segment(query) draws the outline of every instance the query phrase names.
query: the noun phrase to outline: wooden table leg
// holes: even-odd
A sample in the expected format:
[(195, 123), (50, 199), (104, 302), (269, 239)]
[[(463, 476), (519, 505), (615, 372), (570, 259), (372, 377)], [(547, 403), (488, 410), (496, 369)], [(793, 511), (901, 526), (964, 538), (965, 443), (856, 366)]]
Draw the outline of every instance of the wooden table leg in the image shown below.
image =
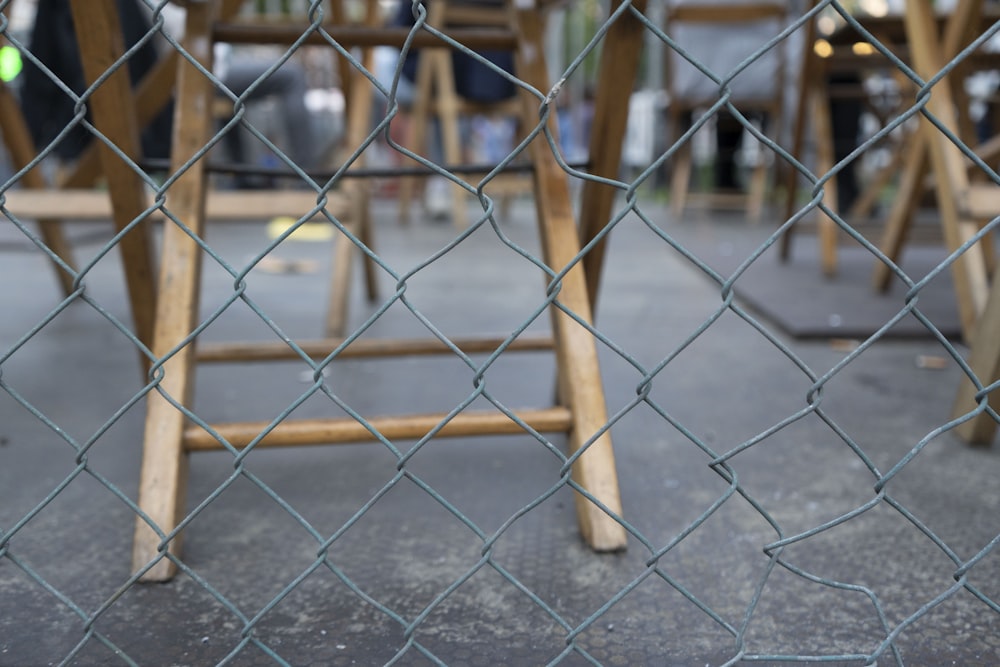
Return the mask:
[[(576, 453), (607, 424), (607, 413), (594, 336), (589, 331), (561, 310), (553, 309), (553, 322), (561, 395), (571, 411), (573, 425), (569, 437), (569, 452)], [(544, 138), (538, 138), (529, 145), (534, 165), (536, 205), (546, 264), (559, 272), (574, 260), (580, 248), (566, 174), (562, 171)], [(622, 510), (610, 433), (605, 432), (593, 442), (573, 466), (573, 478), (611, 513), (619, 517)], [(520, 45), (515, 55), (516, 71), (521, 79), (541, 92), (550, 90), (544, 57), (541, 17), (539, 11), (519, 7), (511, 8)], [(621, 523), (587, 498), (576, 493), (577, 516), (584, 538), (597, 552), (625, 549), (627, 534)], [(586, 321), (592, 321), (586, 274), (582, 266), (578, 264), (563, 277), (558, 301), (567, 309)], [(539, 103), (535, 97), (523, 92), (525, 122), (537, 117)], [(549, 118), (550, 127), (556, 132), (554, 118)]]
[[(977, 324), (969, 357), (967, 363), (985, 387), (1000, 378), (1000, 290), (995, 282), (985, 309)], [(990, 444), (997, 430), (997, 423), (984, 411), (956, 427), (955, 432), (966, 441), (977, 444)], [(952, 412), (952, 417), (957, 418), (970, 412), (976, 408), (975, 396), (978, 390), (971, 381), (963, 379)], [(1000, 411), (1000, 391), (994, 391), (989, 398), (989, 405), (996, 411)]]
[[(925, 190), (925, 183), (930, 165), (930, 156), (925, 127), (921, 126), (911, 138), (910, 147), (905, 151), (907, 156), (897, 192), (880, 243), (880, 249), (889, 259), (898, 264), (914, 215)], [(888, 264), (876, 260), (872, 278), (873, 286), (877, 291), (887, 291), (890, 285), (893, 275)]]
[[(132, 160), (137, 160), (141, 154), (138, 126), (133, 111), (134, 107), (133, 96), (126, 65), (118, 62), (126, 50), (115, 0), (71, 0), (71, 6), (86, 80), (92, 83), (110, 70), (115, 69), (88, 99), (95, 127), (121, 151)], [(140, 220), (118, 243), (122, 258), (136, 335), (147, 347), (151, 344), (157, 292), (153, 281), (154, 263), (149, 220)], [(121, 231), (141, 217), (147, 206), (144, 181), (139, 174), (102, 141), (95, 139), (100, 145), (101, 163), (112, 202), (116, 230)], [(144, 368), (149, 364), (146, 355), (139, 353)]]
[[(833, 132), (829, 98), (824, 87), (816, 87), (811, 98), (811, 113), (819, 140), (817, 144), (817, 173), (824, 175), (829, 174), (836, 162), (832, 140)], [(840, 228), (834, 218), (822, 211), (818, 211), (819, 218), (817, 232), (820, 249), (821, 270), (827, 276), (835, 276), (837, 272)], [(831, 177), (824, 184), (824, 193), (823, 202), (833, 215), (842, 215), (838, 203), (838, 185), (835, 177)]]
[[(926, 177), (931, 167), (931, 142), (935, 129), (922, 122), (916, 131), (909, 139), (910, 148), (906, 152), (905, 167), (880, 247), (883, 253), (894, 262), (898, 263), (916, 211), (926, 190)], [(952, 58), (974, 38), (973, 27), (979, 14), (978, 0), (964, 2), (953, 12), (946, 25), (942, 42), (940, 58)], [(968, 101), (963, 93), (955, 105), (957, 120), (956, 128), (962, 129), (958, 136), (970, 137), (974, 135), (969, 114), (959, 111), (968, 107)], [(873, 285), (877, 291), (886, 291), (890, 285), (892, 274), (888, 266), (880, 261), (876, 261), (873, 277)], [(963, 80), (960, 73), (952, 80)], [(927, 56), (918, 56), (926, 64)], [(917, 49), (922, 54), (924, 49)]]
[[(798, 94), (794, 114), (792, 136), (792, 155), (801, 161), (804, 151), (806, 121), (810, 97), (814, 88), (819, 85), (825, 85), (826, 73), (818, 56), (813, 49), (816, 38), (816, 19), (810, 19), (806, 27), (803, 62), (799, 72), (797, 86)], [(786, 172), (785, 186), (786, 192), (785, 220), (789, 219), (796, 213), (798, 206), (797, 200), (800, 174), (798, 170), (789, 165)], [(795, 225), (788, 227), (782, 235), (779, 242), (779, 259), (783, 262), (789, 260)], [(810, 7), (814, 7), (817, 0), (812, 0)]]
[[(8, 86), (0, 81), (0, 129), (13, 169), (20, 171), (36, 157), (36, 149), (32, 142), (30, 133), (18, 103)], [(65, 237), (59, 220), (41, 219), (37, 221), (43, 242), (56, 255), (75, 272), (72, 249)], [(38, 167), (25, 173), (21, 180), (22, 186), (32, 189), (43, 189), (49, 185)], [(54, 267), (63, 295), (67, 296), (73, 292), (74, 276), (56, 263)]]
[[(202, 250), (187, 232), (169, 220), (164, 225), (160, 290), (152, 352), (161, 363), (162, 380), (148, 398), (138, 505), (161, 532), (168, 534), (178, 526), (184, 515), (187, 457), (183, 447), (183, 436), (187, 418), (169, 400), (189, 407), (193, 393), (194, 342), (178, 347), (197, 325)], [(178, 75), (175, 132), (172, 155), (174, 173), (207, 143), (211, 136), (213, 120), (209, 110), (215, 94), (215, 84), (186, 59), (181, 59)], [(205, 213), (205, 160), (201, 158), (190, 167), (171, 185), (166, 207), (195, 235), (203, 237)], [(188, 2), (184, 46), (209, 72), (213, 66), (210, 32), (212, 14), (216, 3)], [(136, 521), (133, 549), (133, 569), (138, 571), (160, 555), (161, 537), (140, 516)], [(163, 558), (142, 575), (144, 581), (163, 581), (173, 576), (177, 566), (167, 558)], [(167, 545), (171, 555), (180, 552), (180, 534)]]
[[(618, 179), (629, 108), (628, 102), (636, 80), (645, 31), (645, 27), (631, 12), (624, 12), (608, 30), (602, 49), (597, 80), (601, 81), (596, 96), (590, 138), (590, 174), (609, 179)], [(618, 189), (588, 180), (582, 186), (580, 213), (580, 245), (585, 246), (595, 239), (609, 222), (613, 205)], [(606, 237), (595, 245), (583, 259), (591, 311), (595, 314), (607, 241)], [(645, 0), (631, 3), (633, 9), (644, 13), (646, 5)], [(621, 6), (621, 0), (613, 0), (612, 13)]]
[[(957, 250), (978, 231), (979, 225), (969, 214), (964, 199), (971, 189), (963, 155), (953, 143), (924, 117), (920, 121), (926, 128), (943, 234), (949, 251)], [(988, 280), (985, 258), (981, 248), (981, 244), (977, 244), (957, 258), (951, 266), (959, 314), (965, 339), (972, 342), (975, 324), (986, 302)], [(922, 0), (909, 0), (905, 14), (906, 29), (915, 71), (926, 81), (940, 72), (945, 62), (935, 20), (931, 8)], [(926, 108), (945, 126), (956, 132), (958, 127), (955, 105), (951, 92), (952, 79), (945, 77), (937, 85), (928, 99)], [(978, 0), (964, 0), (956, 11), (956, 16), (965, 15)]]

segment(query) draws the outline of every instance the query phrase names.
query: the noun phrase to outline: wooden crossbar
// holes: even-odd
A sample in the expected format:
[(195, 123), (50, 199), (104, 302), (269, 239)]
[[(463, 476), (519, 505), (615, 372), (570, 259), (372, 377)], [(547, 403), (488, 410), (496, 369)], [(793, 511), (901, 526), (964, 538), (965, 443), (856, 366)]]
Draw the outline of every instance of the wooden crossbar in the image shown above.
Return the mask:
[[(85, 190), (48, 188), (8, 190), (5, 194), (4, 207), (19, 218), (28, 219), (54, 218), (66, 221), (85, 221), (108, 220), (112, 218), (112, 206), (108, 192), (89, 189)], [(207, 194), (206, 217), (214, 221), (266, 220), (279, 216), (300, 217), (316, 206), (318, 194), (311, 191), (286, 190), (282, 191), (212, 191)], [(345, 194), (330, 192), (324, 209), (336, 218), (350, 216), (351, 202)], [(168, 211), (172, 205), (169, 192), (165, 204)], [(146, 196), (147, 207), (153, 205), (153, 196)], [(158, 211), (153, 216), (162, 216), (162, 212)]]
[[(371, 430), (352, 417), (333, 419), (283, 420), (260, 441), (259, 445), (267, 447), (357, 443), (377, 440)], [(442, 437), (464, 437), (490, 435), (516, 435), (525, 433), (525, 428), (503, 413), (466, 410), (452, 417), (435, 435)], [(392, 440), (414, 440), (423, 437), (448, 419), (445, 413), (366, 418), (368, 425), (383, 437)], [(537, 433), (567, 433), (572, 427), (572, 414), (566, 407), (519, 411), (514, 414)], [(231, 445), (239, 449), (246, 447), (270, 426), (269, 422), (242, 422), (226, 424), (209, 425), (212, 430)], [(205, 451), (222, 449), (220, 442), (208, 431), (200, 427), (190, 427), (184, 431), (184, 446), (187, 451)]]
[[(410, 35), (410, 28), (336, 27), (331, 26), (311, 33), (305, 39), (306, 44), (317, 45), (330, 44), (331, 40), (347, 48), (358, 47), (393, 46), (401, 49)], [(303, 36), (303, 26), (280, 24), (254, 24), (242, 22), (219, 22), (214, 28), (213, 35), (216, 40), (234, 44), (258, 44), (263, 43), (290, 44), (298, 42)], [(449, 29), (448, 36), (471, 49), (495, 50), (509, 50), (516, 45), (516, 37), (509, 29), (487, 28), (461, 28)], [(413, 36), (410, 47), (423, 48), (446, 45), (440, 37), (425, 31), (417, 31)]]
[[(298, 353), (285, 343), (277, 342), (198, 343), (197, 360), (203, 363), (218, 362), (262, 362), (300, 359)], [(379, 358), (395, 356), (418, 356), (452, 354), (452, 349), (437, 338), (422, 339), (361, 339), (353, 341), (338, 354), (338, 358)], [(465, 354), (488, 354), (498, 349), (505, 341), (501, 338), (456, 338), (451, 342)], [(505, 349), (514, 352), (527, 352), (550, 351), (555, 345), (551, 336), (518, 337)], [(297, 346), (312, 359), (323, 359), (344, 342), (342, 338), (298, 342)]]

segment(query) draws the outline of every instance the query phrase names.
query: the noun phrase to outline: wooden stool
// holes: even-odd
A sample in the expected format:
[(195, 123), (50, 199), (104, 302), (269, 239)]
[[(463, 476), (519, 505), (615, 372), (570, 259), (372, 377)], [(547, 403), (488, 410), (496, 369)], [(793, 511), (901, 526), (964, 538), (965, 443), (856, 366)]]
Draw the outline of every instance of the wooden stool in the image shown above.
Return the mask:
[[(560, 307), (552, 310), (553, 340), (514, 339), (505, 350), (509, 352), (555, 346), (561, 405), (517, 412), (517, 422), (501, 412), (470, 412), (366, 418), (367, 426), (354, 419), (285, 420), (261, 438), (270, 425), (256, 422), (211, 425), (209, 430), (191, 423), (183, 407), (191, 405), (195, 367), (198, 360), (232, 361), (289, 358), (297, 354), (283, 341), (270, 345), (232, 344), (195, 350), (201, 249), (192, 236), (201, 237), (206, 219), (206, 160), (196, 159), (212, 137), (211, 106), (215, 86), (196, 66), (181, 58), (178, 76), (173, 171), (192, 161), (171, 187), (167, 200), (170, 211), (188, 227), (165, 224), (161, 279), (153, 342), (155, 389), (149, 394), (139, 495), (143, 516), (137, 518), (132, 564), (144, 580), (165, 580), (174, 574), (185, 510), (185, 482), (189, 452), (223, 447), (280, 446), (374, 440), (372, 429), (389, 439), (419, 439), (431, 433), (441, 437), (525, 432), (521, 423), (538, 432), (566, 432), (570, 454), (575, 454), (572, 477), (589, 496), (575, 495), (580, 529), (589, 546), (601, 552), (625, 548), (627, 532), (617, 520), (621, 507), (595, 339), (582, 323), (592, 321), (584, 269), (575, 260), (580, 248), (566, 177), (542, 138), (530, 143), (538, 220), (546, 264), (558, 271), (570, 266), (561, 280)], [(499, 44), (516, 49), (518, 76), (537, 91), (549, 90), (538, 10), (519, 1), (510, 11), (506, 29), (453, 35), (460, 41), (479, 48)], [(303, 34), (303, 27), (236, 26), (217, 21), (218, 1), (188, 2), (185, 48), (204, 67), (210, 70), (213, 40), (298, 40)], [(450, 352), (442, 341), (388, 341), (369, 344), (348, 340), (321, 340), (298, 348), (324, 358), (337, 351), (339, 357)], [(323, 29), (346, 48), (384, 43), (401, 46), (409, 31), (357, 29), (346, 25)], [(494, 352), (508, 343), (502, 339), (453, 341), (461, 350)], [(523, 93), (520, 117), (531, 124), (537, 123), (540, 99)], [(73, 0), (94, 14), (114, 14), (114, 0)], [(331, 194), (322, 214), (337, 217), (343, 198)], [(348, 136), (361, 132), (361, 114), (350, 113)], [(437, 39), (424, 32), (413, 45), (430, 46)], [(308, 38), (322, 44), (325, 37), (313, 31)], [(355, 88), (347, 99), (358, 100), (362, 89)], [(96, 41), (107, 37), (107, 30), (93, 33)], [(350, 81), (361, 82), (359, 72)]]

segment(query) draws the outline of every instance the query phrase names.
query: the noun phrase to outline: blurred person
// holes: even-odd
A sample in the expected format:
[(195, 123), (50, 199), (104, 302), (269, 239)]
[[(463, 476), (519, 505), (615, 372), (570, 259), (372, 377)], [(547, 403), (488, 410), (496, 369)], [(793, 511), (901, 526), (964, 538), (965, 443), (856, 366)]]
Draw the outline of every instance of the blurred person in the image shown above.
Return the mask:
[[(287, 141), (289, 157), (303, 170), (308, 171), (316, 167), (315, 135), (312, 125), (312, 118), (305, 101), (308, 88), (304, 65), (291, 58), (265, 78), (261, 78), (274, 63), (274, 58), (243, 53), (226, 45), (217, 45), (215, 72), (225, 88), (249, 102), (270, 98), (275, 100), (279, 108), (278, 112)], [(248, 163), (244, 141), (247, 132), (240, 126), (229, 132), (224, 140), (236, 163)]]
[[(309, 87), (304, 65), (293, 56), (264, 78), (264, 74), (276, 63), (282, 52), (275, 49), (242, 48), (223, 43), (215, 43), (213, 54), (213, 72), (223, 88), (247, 102), (254, 102), (270, 98), (276, 101), (283, 131), (286, 138), (288, 157), (306, 172), (316, 167), (319, 157), (315, 148), (315, 135), (312, 116), (305, 102)], [(222, 140), (234, 163), (249, 164), (245, 141), (248, 133), (241, 125), (229, 131)], [(184, 32), (185, 9), (169, 3), (161, 8), (165, 24), (164, 29), (180, 42)], [(259, 183), (238, 175), (235, 180), (237, 187), (244, 188), (257, 187)], [(227, 100), (231, 96), (221, 91)]]
[[(46, 68), (67, 88), (79, 96), (87, 89), (69, 0), (39, 0), (29, 38), (28, 49), (37, 59), (41, 66), (28, 57), (23, 58), (21, 104), (33, 142), (39, 150), (51, 144), (72, 123), (75, 116), (75, 101), (42, 67)], [(167, 107), (141, 134), (143, 155), (147, 158), (165, 158), (169, 156), (173, 109)], [(131, 48), (147, 35), (151, 27), (148, 15), (137, 0), (117, 0), (126, 49)], [(78, 122), (54, 146), (53, 153), (64, 162), (73, 162), (92, 139), (91, 131)], [(155, 64), (158, 54), (152, 41), (146, 41), (128, 60), (127, 65), (130, 80), (134, 86)]]
[[(858, 73), (853, 72), (831, 74), (828, 78), (828, 85), (832, 93), (829, 97), (829, 106), (831, 120), (834, 164), (838, 164), (857, 148), (860, 142), (861, 119), (864, 109), (864, 102), (861, 96), (863, 83)], [(837, 211), (842, 217), (848, 212), (861, 193), (857, 167), (859, 159), (845, 163), (835, 177), (837, 188)], [(846, 87), (850, 89), (846, 94), (838, 95), (835, 90), (839, 87)]]
[[(452, 67), (457, 95), (470, 101), (483, 104), (497, 103), (511, 98), (517, 93), (513, 83), (499, 72), (468, 54), (452, 50)], [(451, 209), (451, 189), (447, 179), (435, 174), (427, 179), (425, 207), (433, 219), (446, 219)], [(419, 51), (411, 50), (401, 64), (396, 64), (401, 67), (397, 99), (401, 107), (412, 108), (416, 87)], [(512, 73), (514, 69), (513, 52), (501, 50), (484, 50), (477, 53), (504, 72)], [(439, 122), (435, 117), (427, 133), (429, 158), (440, 165), (443, 161)], [(414, 0), (400, 0), (391, 24), (406, 27), (414, 25), (416, 20)], [(504, 7), (504, 0), (452, 0), (451, 5), (467, 5), (493, 8)], [(425, 0), (421, 3), (426, 9), (430, 0)]]

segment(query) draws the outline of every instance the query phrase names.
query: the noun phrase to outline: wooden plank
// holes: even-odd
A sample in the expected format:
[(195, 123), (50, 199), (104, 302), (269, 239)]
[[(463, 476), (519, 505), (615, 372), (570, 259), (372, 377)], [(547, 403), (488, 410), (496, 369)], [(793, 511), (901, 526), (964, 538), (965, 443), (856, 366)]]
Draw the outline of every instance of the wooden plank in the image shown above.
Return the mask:
[[(139, 505), (152, 522), (164, 533), (172, 532), (184, 517), (187, 464), (183, 443), (186, 418), (167, 398), (190, 406), (193, 393), (194, 344), (177, 347), (195, 328), (199, 302), (199, 287), (202, 250), (188, 234), (173, 224), (165, 224), (163, 236), (162, 261), (159, 287), (161, 296), (156, 313), (156, 327), (152, 351), (161, 362), (162, 380), (148, 398), (139, 491)], [(213, 120), (208, 112), (215, 94), (215, 85), (193, 65), (183, 58), (179, 66), (172, 157), (175, 171), (208, 142), (213, 130)], [(206, 179), (203, 159), (193, 164), (172, 186), (170, 194), (171, 207), (196, 236), (203, 236)], [(212, 46), (208, 38), (214, 3), (189, 3), (187, 10), (184, 46), (208, 71), (212, 70)], [(137, 517), (133, 545), (133, 570), (144, 568), (159, 554), (161, 538), (142, 518)], [(143, 581), (163, 581), (172, 577), (177, 569), (174, 563), (164, 557), (143, 574)], [(171, 554), (180, 554), (180, 536), (176, 535), (167, 546)]]
[[(387, 46), (402, 47), (411, 33), (409, 28), (345, 26), (327, 26), (320, 31), (312, 32), (302, 41), (306, 45), (329, 45), (331, 39), (345, 48)], [(254, 24), (235, 22), (218, 22), (213, 32), (216, 40), (234, 44), (280, 44), (289, 45), (303, 38), (303, 27), (299, 25)], [(509, 29), (486, 28), (455, 28), (447, 30), (449, 37), (473, 50), (510, 50), (516, 45), (516, 37)], [(440, 47), (444, 44), (440, 38), (426, 31), (422, 30), (415, 33), (411, 44), (412, 48)]]
[[(983, 386), (987, 386), (1000, 378), (1000, 288), (995, 280), (987, 304), (977, 324), (967, 362)], [(987, 445), (991, 443), (996, 434), (997, 424), (985, 411), (956, 426), (955, 433), (965, 441), (975, 444)], [(978, 390), (972, 382), (963, 377), (952, 410), (952, 418), (956, 419), (974, 410), (977, 406), (975, 396)], [(993, 391), (988, 398), (989, 405), (996, 411), (1000, 410), (1000, 391)]]
[(963, 213), (975, 219), (988, 221), (1000, 214), (1000, 187), (992, 183), (972, 183), (960, 202)]
[[(821, 269), (826, 276), (833, 276), (837, 273), (839, 227), (834, 219), (824, 212), (819, 211), (818, 230), (818, 237), (820, 248)], [(817, 87), (811, 97), (811, 113), (818, 137), (833, 137), (832, 122), (829, 101), (824, 87)], [(829, 174), (836, 162), (832, 141), (819, 141), (817, 147), (817, 173), (821, 175)], [(823, 202), (834, 214), (842, 214), (838, 209), (838, 189), (836, 178), (829, 178), (823, 185), (824, 195)]]
[[(816, 54), (811, 45), (815, 44), (817, 31), (816, 19), (812, 18), (807, 22), (804, 38), (803, 60), (798, 74), (796, 106), (793, 112), (792, 143), (791, 154), (801, 162), (804, 152), (806, 124), (810, 101), (816, 95), (815, 88), (826, 83), (826, 69), (822, 59)], [(785, 174), (786, 199), (785, 220), (791, 219), (797, 213), (800, 172), (789, 165)], [(779, 259), (783, 262), (789, 260), (795, 225), (787, 228), (780, 238), (779, 247)], [(809, 9), (814, 9), (818, 0), (810, 0)], [(831, 137), (818, 137), (818, 141), (831, 141)]]
[[(260, 442), (260, 446), (294, 446), (356, 443), (376, 440), (371, 432), (353, 417), (336, 419), (290, 420), (282, 421)], [(494, 412), (465, 411), (453, 417), (434, 437), (466, 437), (490, 435), (514, 435), (527, 433), (522, 427), (503, 413)], [(446, 413), (368, 418), (367, 422), (388, 440), (413, 440), (421, 438), (444, 421)], [(573, 421), (568, 410), (562, 406), (543, 409), (518, 411), (514, 414), (538, 433), (568, 432)], [(269, 422), (243, 422), (238, 423), (211, 425), (212, 429), (237, 449), (246, 447), (268, 427)], [(209, 432), (199, 427), (189, 427), (185, 432), (184, 444), (188, 451), (217, 450), (223, 448)]]
[[(125, 64), (116, 64), (125, 51), (123, 36), (115, 0), (71, 0), (71, 7), (86, 80), (92, 83), (114, 69), (88, 99), (95, 127), (122, 152), (134, 161), (141, 153), (138, 125), (132, 112), (134, 105), (131, 86)], [(118, 241), (124, 269), (136, 336), (148, 346), (152, 341), (156, 295), (153, 273), (155, 264), (148, 220), (142, 220)], [(117, 230), (123, 230), (139, 218), (145, 208), (144, 183), (140, 175), (127, 164), (106, 144), (99, 142), (102, 168), (113, 205), (113, 219)], [(148, 359), (140, 352), (140, 360), (145, 368)]]
[[(622, 509), (612, 444), (609, 432), (596, 436), (607, 424), (607, 414), (595, 340), (592, 334), (563, 311), (553, 308), (553, 329), (556, 345), (560, 393), (572, 413), (572, 427), (569, 439), (569, 451), (576, 454), (590, 438), (596, 438), (572, 467), (575, 480), (614, 515), (621, 515)], [(567, 177), (558, 164), (544, 138), (536, 138), (529, 147), (535, 167), (535, 195), (538, 221), (546, 264), (560, 272), (573, 262), (580, 248), (570, 197)], [(547, 67), (544, 57), (542, 20), (540, 14), (524, 2), (511, 9), (515, 32), (520, 35), (519, 47), (514, 54), (518, 77), (541, 92), (549, 90)], [(627, 537), (624, 527), (587, 498), (576, 493), (577, 516), (584, 539), (595, 551), (612, 551), (625, 549)], [(577, 264), (563, 277), (558, 298), (561, 305), (586, 322), (592, 321), (587, 279), (582, 264)], [(538, 117), (539, 100), (522, 90), (524, 123), (530, 129)], [(553, 104), (548, 122), (552, 132), (557, 132)]]
[[(199, 362), (259, 362), (301, 359), (284, 341), (271, 342), (199, 343), (197, 357)], [(436, 338), (421, 339), (356, 339), (338, 354), (338, 359), (452, 354), (452, 349)], [(466, 354), (490, 354), (503, 344), (505, 339), (497, 337), (487, 338), (455, 338), (451, 342)], [(520, 336), (505, 349), (510, 352), (525, 352), (548, 351), (553, 350), (553, 339), (549, 336)], [(323, 359), (344, 342), (342, 337), (296, 343), (312, 359)]]
[[(597, 88), (589, 142), (590, 152), (590, 171), (594, 176), (618, 180), (628, 115), (628, 103), (636, 81), (645, 28), (643, 24), (630, 13), (626, 12), (610, 26), (602, 47), (597, 78), (602, 84)], [(609, 222), (618, 189), (588, 180), (582, 186), (579, 221), (581, 244), (585, 246), (595, 239)], [(606, 238), (594, 245), (583, 260), (591, 312), (596, 313), (607, 242)], [(631, 4), (638, 11), (645, 12), (646, 0), (640, 0)], [(621, 4), (621, 0), (613, 0), (611, 8), (614, 12)]]
[[(879, 245), (880, 250), (890, 259), (898, 264), (902, 250), (909, 233), (916, 210), (924, 193), (923, 183), (930, 167), (930, 154), (926, 127), (921, 123), (904, 150), (907, 157), (904, 164), (896, 195)], [(893, 275), (889, 265), (876, 259), (872, 279), (873, 287), (878, 291), (884, 292), (890, 287)]]
[[(11, 190), (6, 192), (6, 208), (19, 217), (25, 219), (57, 218), (68, 222), (106, 220), (111, 218), (113, 210), (108, 191), (97, 190), (47, 188)], [(280, 216), (301, 217), (315, 207), (318, 195), (311, 191), (283, 190), (279, 191), (211, 191), (206, 198), (206, 217), (214, 221), (234, 221), (267, 220)], [(345, 219), (351, 216), (352, 204), (347, 195), (330, 191), (325, 210), (338, 219)], [(173, 212), (172, 188), (166, 200), (167, 209)], [(153, 196), (144, 194), (144, 206), (152, 206)], [(156, 211), (152, 217), (163, 218), (162, 212)]]

